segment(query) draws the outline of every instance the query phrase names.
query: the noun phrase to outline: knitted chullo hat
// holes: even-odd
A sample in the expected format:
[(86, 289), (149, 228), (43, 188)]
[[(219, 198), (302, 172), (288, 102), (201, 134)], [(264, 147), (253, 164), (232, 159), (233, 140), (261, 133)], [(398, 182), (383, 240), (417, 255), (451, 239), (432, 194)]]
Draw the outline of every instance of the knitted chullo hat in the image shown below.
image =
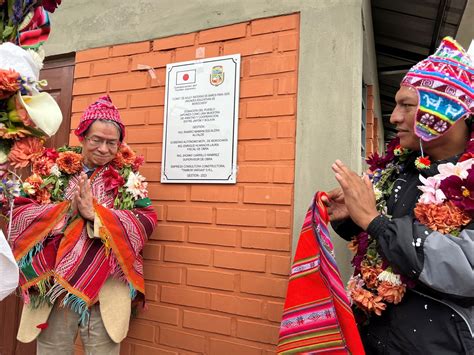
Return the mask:
[(412, 67), (403, 79), (401, 85), (415, 87), (419, 98), (419, 104), (414, 125), (415, 134), (424, 141), (430, 141), (443, 135), (457, 122), (474, 114), (474, 73), (473, 60), (457, 42), (450, 37), (445, 37), (435, 53)]
[(122, 141), (125, 136), (125, 128), (120, 117), (119, 111), (113, 104), (108, 94), (99, 98), (96, 102), (92, 104), (86, 109), (81, 118), (78, 126), (74, 132), (82, 142), (84, 134), (90, 126), (93, 123), (97, 120), (112, 121), (116, 123), (120, 128), (120, 140)]

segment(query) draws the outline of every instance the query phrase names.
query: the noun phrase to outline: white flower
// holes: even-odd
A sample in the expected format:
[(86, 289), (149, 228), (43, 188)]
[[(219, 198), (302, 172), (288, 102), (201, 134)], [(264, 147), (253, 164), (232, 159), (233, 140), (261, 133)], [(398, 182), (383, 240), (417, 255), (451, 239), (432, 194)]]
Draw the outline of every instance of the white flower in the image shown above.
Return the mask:
[(385, 281), (395, 286), (398, 286), (402, 284), (400, 277), (400, 276), (388, 270), (383, 270), (377, 277), (377, 279), (382, 282)]
[(8, 154), (6, 150), (2, 149), (0, 149), (0, 164), (3, 164), (7, 162), (8, 158)]
[(459, 162), (455, 165), (451, 163), (441, 164), (438, 167), (439, 175), (441, 176), (441, 180), (449, 176), (454, 175), (458, 176), (462, 179), (465, 179), (468, 175), (467, 169), (468, 171), (472, 166), (474, 162), (474, 159), (470, 159), (460, 162)]
[(138, 173), (136, 173), (130, 172), (127, 181), (125, 185), (127, 188), (127, 192), (131, 193), (136, 199), (143, 198), (147, 197), (146, 186), (147, 188), (147, 182), (145, 182), (145, 178)]
[(29, 195), (34, 195), (36, 191), (32, 185), (28, 182), (24, 182), (22, 185), (23, 191)]
[(57, 164), (54, 164), (51, 168), (50, 170), (52, 175), (57, 176), (55, 177), (59, 177), (61, 176), (61, 172), (58, 167)]
[(374, 192), (376, 200), (377, 201), (378, 201), (382, 198), (383, 194), (382, 191), (378, 188), (374, 186)]

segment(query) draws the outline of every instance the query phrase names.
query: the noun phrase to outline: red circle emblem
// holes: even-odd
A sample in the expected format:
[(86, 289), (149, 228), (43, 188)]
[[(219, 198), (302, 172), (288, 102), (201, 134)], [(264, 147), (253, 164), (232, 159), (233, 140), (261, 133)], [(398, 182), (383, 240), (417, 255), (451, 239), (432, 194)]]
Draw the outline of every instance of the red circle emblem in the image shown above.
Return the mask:
[(183, 76), (183, 80), (186, 81), (189, 79), (189, 75), (188, 74), (184, 74)]

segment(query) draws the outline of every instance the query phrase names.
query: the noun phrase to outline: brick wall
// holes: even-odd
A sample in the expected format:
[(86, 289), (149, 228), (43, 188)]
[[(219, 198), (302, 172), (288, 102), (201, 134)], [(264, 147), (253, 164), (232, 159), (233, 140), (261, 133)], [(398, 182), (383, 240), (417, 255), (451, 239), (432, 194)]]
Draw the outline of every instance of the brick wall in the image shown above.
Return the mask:
[(366, 157), (367, 157), (376, 152), (379, 152), (379, 141), (378, 124), (378, 120), (375, 116), (375, 110), (373, 90), (373, 86), (369, 85), (367, 88), (367, 99), (366, 122)]
[[(159, 217), (159, 225), (144, 249), (147, 302), (148, 308), (132, 321), (129, 335), (122, 345), (122, 354), (274, 354), (286, 287), (291, 254), (290, 250), (292, 229), (299, 29), (299, 15), (292, 15), (263, 19), (156, 40), (87, 50), (77, 53), (73, 93), (72, 128), (76, 127), (82, 111), (101, 94), (109, 92), (127, 127), (126, 141), (146, 159), (141, 173), (148, 178), (150, 195)], [(165, 67), (168, 63), (236, 53), (242, 54), (239, 120), (238, 172), (237, 185), (160, 184), (165, 80)], [(152, 79), (148, 72), (136, 70), (139, 63), (155, 68), (157, 79)], [(70, 134), (71, 145), (77, 143), (75, 136)]]

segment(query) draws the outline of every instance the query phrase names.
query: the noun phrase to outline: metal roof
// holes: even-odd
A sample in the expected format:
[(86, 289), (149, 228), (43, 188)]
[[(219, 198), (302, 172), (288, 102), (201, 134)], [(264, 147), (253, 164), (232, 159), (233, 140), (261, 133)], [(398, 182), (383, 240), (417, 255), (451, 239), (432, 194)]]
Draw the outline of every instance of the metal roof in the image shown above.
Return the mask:
[(455, 38), (468, 0), (372, 0), (372, 12), (378, 73), (381, 106), (386, 139), (392, 137), (394, 132), (389, 122), (390, 115), (395, 105), (394, 98), (403, 77), (411, 66), (433, 53), (443, 37), (448, 36)]

